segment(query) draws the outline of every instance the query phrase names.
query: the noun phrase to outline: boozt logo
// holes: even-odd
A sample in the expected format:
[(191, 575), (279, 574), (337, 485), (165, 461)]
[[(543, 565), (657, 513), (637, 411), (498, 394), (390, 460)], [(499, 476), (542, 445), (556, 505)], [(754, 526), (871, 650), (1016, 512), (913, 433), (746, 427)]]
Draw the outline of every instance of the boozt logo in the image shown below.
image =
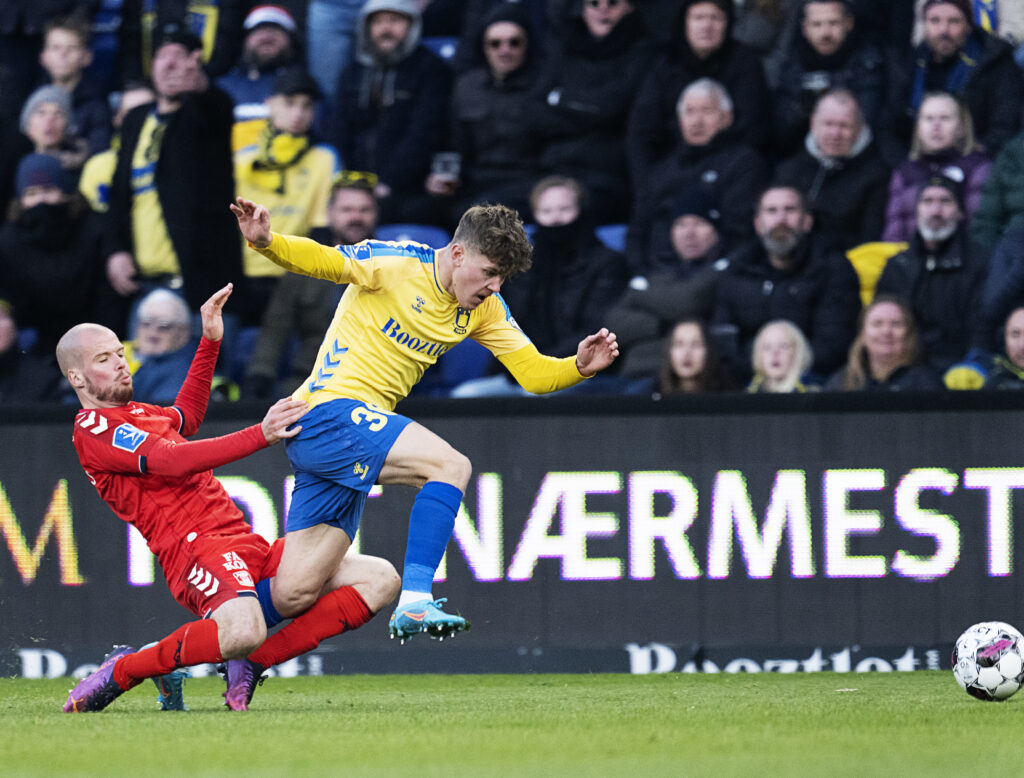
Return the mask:
[(113, 440), (113, 447), (132, 453), (136, 451), (147, 438), (148, 434), (129, 424), (123, 424), (114, 429)]
[(394, 318), (389, 318), (381, 329), (384, 334), (398, 344), (418, 353), (422, 353), (429, 356), (438, 357), (447, 351), (450, 347), (439, 343), (435, 343), (410, 335)]

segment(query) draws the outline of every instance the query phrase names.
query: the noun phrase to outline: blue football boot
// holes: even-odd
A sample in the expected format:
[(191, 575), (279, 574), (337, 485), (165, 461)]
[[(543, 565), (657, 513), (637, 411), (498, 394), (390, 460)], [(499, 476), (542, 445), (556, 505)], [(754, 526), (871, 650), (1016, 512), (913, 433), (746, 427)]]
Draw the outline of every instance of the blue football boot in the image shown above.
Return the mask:
[(402, 644), (416, 634), (427, 633), (430, 637), (442, 640), (447, 637), (453, 637), (457, 632), (470, 630), (471, 624), (462, 617), (444, 612), (440, 606), (447, 601), (446, 597), (434, 601), (427, 599), (413, 602), (396, 609), (389, 620), (389, 632), (392, 639), (398, 637)]

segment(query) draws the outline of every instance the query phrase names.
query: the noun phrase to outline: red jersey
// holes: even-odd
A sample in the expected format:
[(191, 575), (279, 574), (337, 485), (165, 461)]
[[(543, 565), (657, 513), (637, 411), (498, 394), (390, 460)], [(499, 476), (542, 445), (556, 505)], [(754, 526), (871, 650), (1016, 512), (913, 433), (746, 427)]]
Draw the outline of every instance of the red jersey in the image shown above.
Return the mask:
[(142, 533), (169, 581), (189, 560), (192, 544), (198, 537), (251, 535), (251, 528), (219, 482), (214, 477), (210, 468), (242, 458), (267, 445), (259, 424), (219, 438), (188, 442), (184, 436), (196, 433), (204, 417), (218, 344), (204, 338), (173, 408), (135, 402), (113, 408), (83, 409), (76, 415), (73, 440), (81, 465), (103, 499), (121, 519), (132, 524)]

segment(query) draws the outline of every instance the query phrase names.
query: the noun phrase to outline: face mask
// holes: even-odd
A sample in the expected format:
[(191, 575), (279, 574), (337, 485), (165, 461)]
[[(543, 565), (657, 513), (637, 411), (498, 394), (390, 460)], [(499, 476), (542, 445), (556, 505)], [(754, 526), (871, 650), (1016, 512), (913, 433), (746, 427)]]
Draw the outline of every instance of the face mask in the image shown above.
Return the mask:
[(42, 203), (25, 210), (15, 222), (19, 236), (26, 242), (43, 248), (53, 250), (66, 245), (73, 226), (67, 203), (56, 204)]

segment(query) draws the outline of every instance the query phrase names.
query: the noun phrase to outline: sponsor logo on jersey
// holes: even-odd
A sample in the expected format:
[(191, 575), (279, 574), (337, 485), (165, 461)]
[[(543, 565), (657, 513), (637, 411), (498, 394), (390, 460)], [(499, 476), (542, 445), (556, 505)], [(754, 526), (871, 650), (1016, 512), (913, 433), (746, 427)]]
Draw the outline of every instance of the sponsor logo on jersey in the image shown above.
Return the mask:
[(388, 337), (400, 345), (412, 351), (430, 356), (438, 357), (449, 350), (449, 346), (413, 336), (398, 322), (390, 317), (387, 322), (382, 326), (381, 331)]
[(225, 560), (223, 566), (227, 571), (240, 570), (247, 570), (247, 566), (244, 560), (235, 552), (229, 552), (222, 555)]
[(115, 428), (113, 435), (113, 447), (132, 453), (134, 453), (148, 437), (148, 433), (138, 429), (130, 424), (125, 423)]
[(418, 313), (422, 313), (424, 311), (422, 309), (426, 302), (424, 298), (417, 296), (413, 305), (411, 306), (414, 311)]
[(466, 334), (470, 319), (470, 311), (459, 306), (456, 311), (456, 316), (453, 329), (454, 333), (461, 335)]

